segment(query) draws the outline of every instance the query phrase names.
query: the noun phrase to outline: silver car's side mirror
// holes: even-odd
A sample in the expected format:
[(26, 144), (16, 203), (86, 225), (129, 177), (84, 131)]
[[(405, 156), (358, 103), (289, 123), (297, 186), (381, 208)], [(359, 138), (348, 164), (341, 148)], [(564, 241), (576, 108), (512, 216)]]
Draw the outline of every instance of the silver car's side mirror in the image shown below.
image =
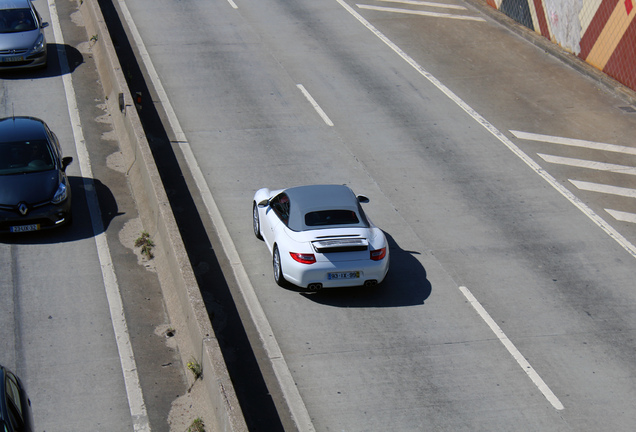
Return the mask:
[(363, 195), (358, 195), (357, 198), (360, 203), (368, 203), (370, 202), (369, 198)]

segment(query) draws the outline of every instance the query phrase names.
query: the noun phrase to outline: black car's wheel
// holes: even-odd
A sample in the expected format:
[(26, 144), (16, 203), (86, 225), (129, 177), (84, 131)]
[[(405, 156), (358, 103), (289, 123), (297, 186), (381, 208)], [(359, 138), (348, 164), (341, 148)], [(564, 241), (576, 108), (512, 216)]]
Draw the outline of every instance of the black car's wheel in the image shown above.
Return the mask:
[(262, 236), (260, 232), (260, 222), (258, 208), (256, 203), (254, 201), (253, 206), (253, 227), (254, 233), (257, 238), (262, 240)]
[(275, 244), (273, 252), (273, 270), (274, 278), (277, 284), (282, 287), (286, 286), (286, 281), (283, 275), (282, 271), (280, 255), (278, 247)]

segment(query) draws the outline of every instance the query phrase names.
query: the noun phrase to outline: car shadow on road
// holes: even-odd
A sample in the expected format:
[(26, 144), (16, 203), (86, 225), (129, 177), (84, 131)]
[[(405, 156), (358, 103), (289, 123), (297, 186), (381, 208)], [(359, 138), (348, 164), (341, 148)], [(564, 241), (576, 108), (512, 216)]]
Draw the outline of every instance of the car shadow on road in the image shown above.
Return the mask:
[(118, 211), (118, 205), (110, 189), (97, 179), (92, 180), (93, 186), (98, 197), (102, 220), (102, 229), (95, 232), (86, 198), (84, 177), (68, 176), (72, 194), (72, 211), (73, 223), (53, 229), (16, 234), (0, 233), (0, 243), (9, 244), (50, 244), (70, 242), (90, 238), (105, 232), (113, 219), (123, 214)]
[(84, 58), (80, 51), (73, 47), (68, 45), (63, 45), (52, 43), (47, 44), (47, 63), (46, 67), (29, 69), (8, 69), (4, 70), (0, 69), (0, 78), (7, 80), (39, 79), (46, 78), (55, 77), (63, 75), (58, 54), (59, 49), (65, 50), (68, 63), (69, 73), (73, 73), (78, 66), (84, 63)]
[(398, 307), (422, 305), (432, 292), (432, 287), (427, 278), (427, 274), (425, 269), (416, 257), (420, 252), (403, 250), (388, 233), (384, 233), (389, 244), (390, 256), (390, 269), (385, 279), (381, 285), (374, 287), (360, 287), (329, 289), (323, 289), (317, 292), (299, 291), (301, 295), (317, 303), (337, 307)]

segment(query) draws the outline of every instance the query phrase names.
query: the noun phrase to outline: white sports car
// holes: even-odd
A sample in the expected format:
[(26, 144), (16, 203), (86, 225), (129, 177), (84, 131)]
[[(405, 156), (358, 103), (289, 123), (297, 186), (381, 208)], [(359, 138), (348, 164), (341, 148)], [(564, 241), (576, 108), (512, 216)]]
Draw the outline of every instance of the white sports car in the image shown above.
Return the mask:
[(300, 287), (316, 290), (326, 287), (359, 286), (373, 286), (382, 282), (389, 269), (389, 250), (385, 234), (366, 217), (360, 204), (370, 201), (364, 196), (356, 196), (349, 187), (342, 185), (310, 185), (272, 191), (266, 188), (256, 191), (253, 203), (253, 227), (256, 237), (264, 240), (272, 255), (274, 278), (277, 283), (282, 286), (289, 282)]

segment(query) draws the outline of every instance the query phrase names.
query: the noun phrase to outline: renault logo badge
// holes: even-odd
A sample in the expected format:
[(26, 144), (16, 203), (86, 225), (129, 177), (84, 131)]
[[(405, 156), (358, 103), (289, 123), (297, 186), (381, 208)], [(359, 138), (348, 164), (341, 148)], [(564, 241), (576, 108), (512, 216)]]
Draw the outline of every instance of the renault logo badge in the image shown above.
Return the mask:
[(28, 208), (26, 204), (24, 203), (20, 203), (18, 207), (19, 212), (24, 216), (27, 214), (28, 210)]

